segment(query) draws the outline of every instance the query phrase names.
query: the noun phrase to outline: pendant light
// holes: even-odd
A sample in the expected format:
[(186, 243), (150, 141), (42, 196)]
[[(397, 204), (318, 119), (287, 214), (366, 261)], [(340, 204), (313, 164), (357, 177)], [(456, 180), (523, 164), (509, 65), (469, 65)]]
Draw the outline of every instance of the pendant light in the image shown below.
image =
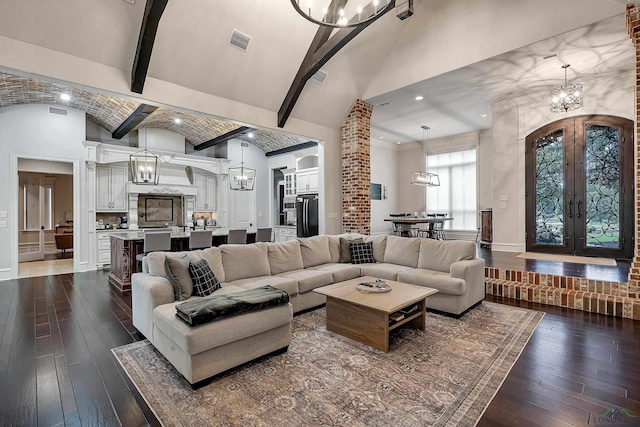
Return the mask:
[(159, 181), (159, 172), (160, 166), (159, 157), (147, 150), (147, 128), (143, 129), (144, 141), (144, 148), (143, 150), (130, 155), (130, 167), (132, 182), (136, 184), (140, 184), (157, 185)]
[(568, 83), (567, 78), (567, 70), (570, 66), (569, 64), (561, 66), (564, 70), (565, 80), (565, 84), (554, 88), (550, 91), (550, 112), (565, 112), (583, 107), (582, 92), (583, 85), (576, 83)]
[(229, 174), (229, 182), (231, 190), (240, 191), (252, 191), (254, 187), (256, 172), (257, 170), (244, 166), (243, 155), (244, 148), (249, 146), (247, 142), (241, 142), (241, 162), (239, 167), (229, 168), (228, 172)]
[[(437, 174), (428, 172), (425, 167), (425, 171), (414, 171), (411, 178), (411, 184), (430, 187), (436, 186), (440, 185), (439, 177)], [(425, 125), (421, 126), (423, 130), (423, 134), (424, 146), (427, 156), (429, 152), (428, 149), (428, 133), (429, 127)], [(425, 130), (427, 135), (425, 141)]]

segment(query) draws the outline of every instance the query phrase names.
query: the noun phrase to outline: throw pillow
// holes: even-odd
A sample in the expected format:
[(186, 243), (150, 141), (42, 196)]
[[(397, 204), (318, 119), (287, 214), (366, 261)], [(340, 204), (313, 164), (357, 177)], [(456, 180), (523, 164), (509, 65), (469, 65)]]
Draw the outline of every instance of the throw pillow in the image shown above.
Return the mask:
[(176, 301), (182, 301), (187, 299), (193, 294), (193, 284), (189, 270), (189, 264), (190, 262), (186, 254), (180, 257), (171, 257), (165, 256), (164, 269), (165, 267), (165, 275), (171, 284), (173, 288)]
[(360, 243), (350, 242), (350, 248), (351, 260), (352, 264), (376, 263), (373, 255), (373, 247), (372, 242), (364, 242)]
[(221, 284), (212, 271), (209, 265), (205, 259), (202, 259), (194, 263), (192, 261), (189, 265), (189, 271), (193, 284), (193, 295), (200, 296), (206, 296), (210, 295), (216, 290), (221, 288)]
[(350, 263), (352, 262), (350, 246), (350, 242), (358, 243), (362, 243), (364, 239), (360, 238), (350, 240), (340, 237), (340, 253), (338, 262), (343, 263)]

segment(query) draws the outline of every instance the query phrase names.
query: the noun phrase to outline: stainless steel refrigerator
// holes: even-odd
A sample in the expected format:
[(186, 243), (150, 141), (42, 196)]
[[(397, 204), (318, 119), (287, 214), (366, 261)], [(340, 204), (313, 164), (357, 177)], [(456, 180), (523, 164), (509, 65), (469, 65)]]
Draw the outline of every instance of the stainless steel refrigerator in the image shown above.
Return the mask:
[(297, 232), (297, 237), (308, 237), (318, 235), (318, 194), (309, 194), (307, 195), (298, 195), (296, 198), (296, 210)]

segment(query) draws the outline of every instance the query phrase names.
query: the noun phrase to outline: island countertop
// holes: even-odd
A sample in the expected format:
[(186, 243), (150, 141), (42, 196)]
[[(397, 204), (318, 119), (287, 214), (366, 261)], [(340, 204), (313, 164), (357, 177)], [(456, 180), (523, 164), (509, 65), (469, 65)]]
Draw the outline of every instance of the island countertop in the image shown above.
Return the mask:
[[(171, 239), (189, 238), (191, 230), (184, 231), (162, 230), (145, 231), (141, 230), (131, 230), (129, 231), (120, 231), (112, 232), (108, 235), (112, 238), (123, 240), (143, 240), (146, 233), (153, 232), (164, 232), (171, 231)], [(213, 229), (212, 232), (212, 236), (228, 236), (228, 230), (224, 229)], [(251, 233), (249, 230), (247, 234)]]

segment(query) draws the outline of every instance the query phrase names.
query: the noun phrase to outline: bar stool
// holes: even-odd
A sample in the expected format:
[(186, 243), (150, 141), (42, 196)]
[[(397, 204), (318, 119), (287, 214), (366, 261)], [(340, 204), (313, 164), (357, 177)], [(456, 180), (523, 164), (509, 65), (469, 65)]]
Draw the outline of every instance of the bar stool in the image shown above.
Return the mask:
[(189, 237), (189, 250), (208, 248), (212, 246), (212, 230), (200, 230), (198, 231), (191, 231)]
[[(157, 251), (171, 251), (171, 232), (145, 232), (144, 238), (143, 249), (143, 253), (137, 254), (136, 257), (136, 261), (140, 262), (140, 266), (141, 265), (143, 258), (149, 253)], [(138, 272), (142, 271), (142, 267), (137, 269)]]
[(229, 230), (227, 241), (228, 244), (246, 244), (247, 238), (246, 229), (237, 229), (235, 230)]
[(258, 228), (257, 231), (256, 238), (256, 242), (271, 242), (272, 240), (272, 228)]

